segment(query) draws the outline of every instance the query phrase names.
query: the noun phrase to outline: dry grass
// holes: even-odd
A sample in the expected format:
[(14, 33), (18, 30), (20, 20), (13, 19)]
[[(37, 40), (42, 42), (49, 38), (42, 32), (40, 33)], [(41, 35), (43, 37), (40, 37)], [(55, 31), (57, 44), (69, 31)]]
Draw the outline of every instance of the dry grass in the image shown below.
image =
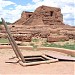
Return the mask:
[[(31, 42), (23, 42), (19, 41), (21, 42), (18, 41), (19, 45), (24, 46), (33, 46), (34, 50), (35, 49), (38, 47), (57, 47), (69, 49), (75, 50), (75, 40), (71, 39), (68, 41), (62, 41), (62, 40), (58, 42), (54, 42), (50, 43), (46, 41), (48, 40), (46, 38), (42, 38), (38, 37), (39, 38), (33, 37)], [(9, 43), (8, 39), (5, 39), (1, 38), (0, 41), (0, 43)]]

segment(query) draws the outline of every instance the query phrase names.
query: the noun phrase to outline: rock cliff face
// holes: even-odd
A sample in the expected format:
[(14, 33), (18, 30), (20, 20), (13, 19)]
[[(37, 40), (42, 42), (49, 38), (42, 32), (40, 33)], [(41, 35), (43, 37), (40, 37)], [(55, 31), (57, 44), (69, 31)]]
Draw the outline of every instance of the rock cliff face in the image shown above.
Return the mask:
[(45, 6), (41, 6), (39, 7), (33, 12), (25, 12), (23, 11), (21, 15), (21, 18), (14, 23), (12, 24), (17, 24), (30, 25), (64, 25), (63, 22), (63, 15), (61, 13), (61, 9), (59, 8), (51, 7)]

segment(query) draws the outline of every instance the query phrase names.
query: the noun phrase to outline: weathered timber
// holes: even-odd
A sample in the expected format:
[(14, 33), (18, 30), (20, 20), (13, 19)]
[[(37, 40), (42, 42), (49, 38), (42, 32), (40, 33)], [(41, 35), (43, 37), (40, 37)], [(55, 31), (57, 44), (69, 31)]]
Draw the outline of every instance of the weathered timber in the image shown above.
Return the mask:
[(8, 35), (8, 38), (10, 42), (15, 53), (18, 58), (20, 57), (23, 63), (24, 61), (25, 63), (25, 60), (23, 56), (18, 47), (14, 39), (11, 34), (9, 29), (8, 28), (6, 23), (2, 17), (1, 20), (2, 18), (2, 22), (5, 28)]
[(41, 64), (46, 64), (53, 63), (58, 61), (58, 59), (50, 59), (52, 60), (41, 61), (28, 63), (23, 63), (22, 61), (18, 62), (21, 64), (19, 65), (25, 66), (29, 66)]

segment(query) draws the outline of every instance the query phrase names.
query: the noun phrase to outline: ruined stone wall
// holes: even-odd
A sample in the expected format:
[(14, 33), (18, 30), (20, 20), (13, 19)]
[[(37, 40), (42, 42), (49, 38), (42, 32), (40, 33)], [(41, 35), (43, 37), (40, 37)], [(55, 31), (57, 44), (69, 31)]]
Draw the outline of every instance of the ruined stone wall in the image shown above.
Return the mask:
[(41, 6), (37, 8), (36, 9), (34, 12), (31, 12), (23, 11), (21, 15), (21, 18), (12, 24), (18, 24), (21, 25), (19, 24), (26, 25), (64, 25), (63, 20), (63, 16), (61, 12), (61, 9), (59, 8), (51, 7), (45, 6)]
[(32, 14), (32, 12), (23, 11), (21, 15), (21, 18), (13, 23), (12, 25), (22, 25)]
[(21, 15), (21, 18), (27, 19), (31, 17), (29, 16), (31, 16), (33, 12), (31, 12), (23, 11)]
[(39, 7), (35, 10), (30, 18), (25, 22), (22, 24), (29, 25), (42, 25), (40, 24), (44, 25), (42, 24), (47, 25), (62, 25), (63, 24), (64, 26), (63, 21), (63, 15), (61, 13), (61, 9), (59, 8), (51, 7), (45, 6), (41, 6)]
[[(21, 15), (21, 18), (14, 23), (12, 24), (14, 25), (10, 25), (9, 28), (10, 29), (13, 36), (14, 36), (15, 40), (20, 41), (25, 41), (23, 40), (27, 41), (31, 41), (31, 38), (36, 36), (36, 37), (38, 36), (42, 38), (47, 38), (48, 42), (50, 42), (59, 41), (63, 39), (66, 40), (71, 39), (75, 39), (75, 34), (73, 34), (74, 32), (72, 31), (75, 31), (75, 27), (69, 26), (70, 25), (65, 25), (63, 22), (63, 16), (61, 12), (61, 9), (59, 8), (45, 6), (41, 6), (39, 7), (33, 12), (31, 12), (23, 11)], [(5, 31), (3, 28), (1, 32), (5, 33)], [(29, 35), (31, 36), (28, 36)]]

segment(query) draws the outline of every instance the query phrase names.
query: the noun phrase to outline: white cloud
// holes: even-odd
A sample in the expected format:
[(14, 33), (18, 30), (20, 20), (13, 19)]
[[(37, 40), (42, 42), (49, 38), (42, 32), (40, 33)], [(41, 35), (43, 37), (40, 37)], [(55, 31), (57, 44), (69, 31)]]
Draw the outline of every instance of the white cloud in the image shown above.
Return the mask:
[(69, 3), (73, 3), (75, 1), (73, 0), (60, 0), (63, 2)]
[(37, 2), (36, 2), (34, 6), (37, 7), (43, 5), (51, 6), (56, 7), (57, 7), (57, 5), (54, 1), (50, 0), (42, 0), (44, 1), (41, 0)]
[[(31, 1), (35, 3), (33, 4), (29, 3), (24, 6), (22, 5), (18, 5), (10, 1), (5, 0), (7, 1), (1, 0), (0, 1), (0, 17), (4, 17), (7, 21), (13, 22), (20, 18), (20, 16), (23, 10), (24, 11), (31, 11), (35, 10), (38, 6), (45, 5), (54, 7), (58, 7), (61, 8), (61, 12), (63, 13), (64, 17), (64, 21), (67, 25), (67, 23), (72, 25), (73, 23), (70, 23), (74, 21), (73, 18), (71, 21), (70, 19), (75, 17), (75, 13), (74, 15), (75, 11), (75, 6), (73, 6), (74, 3), (75, 5), (74, 0), (33, 0)], [(13, 10), (12, 8), (8, 10), (9, 9), (5, 9), (3, 8), (9, 5), (14, 5), (15, 7)], [(68, 21), (68, 19), (69, 19), (69, 20)], [(74, 24), (74, 25), (75, 25), (75, 24)]]
[[(0, 18), (3, 17), (4, 18), (8, 18), (9, 17), (8, 12), (9, 14), (10, 10), (5, 10), (4, 7), (11, 5), (16, 5), (16, 4), (10, 1), (0, 0)], [(11, 18), (10, 16), (9, 20)]]
[(2, 8), (12, 4), (16, 4), (10, 1), (8, 1), (0, 0), (0, 7)]

